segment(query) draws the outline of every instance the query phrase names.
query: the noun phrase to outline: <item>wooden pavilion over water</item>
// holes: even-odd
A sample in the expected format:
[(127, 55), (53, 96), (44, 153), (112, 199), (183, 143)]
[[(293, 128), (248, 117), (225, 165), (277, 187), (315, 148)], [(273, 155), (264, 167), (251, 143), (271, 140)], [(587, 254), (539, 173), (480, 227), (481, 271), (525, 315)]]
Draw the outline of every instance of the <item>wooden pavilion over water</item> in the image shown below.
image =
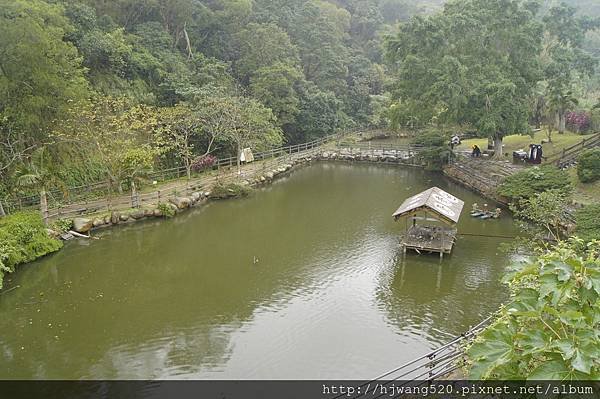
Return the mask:
[(433, 187), (407, 199), (393, 215), (396, 221), (404, 217), (406, 221), (406, 231), (401, 241), (404, 253), (410, 248), (419, 253), (439, 253), (441, 258), (445, 254), (451, 253), (458, 232), (456, 227), (465, 202), (436, 187)]

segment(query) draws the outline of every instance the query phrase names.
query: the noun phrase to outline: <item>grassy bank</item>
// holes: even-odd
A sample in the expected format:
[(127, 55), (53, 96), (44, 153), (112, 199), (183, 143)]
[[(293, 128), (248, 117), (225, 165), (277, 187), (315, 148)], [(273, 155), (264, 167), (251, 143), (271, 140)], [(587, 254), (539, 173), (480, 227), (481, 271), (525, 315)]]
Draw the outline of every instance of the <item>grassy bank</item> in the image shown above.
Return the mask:
[[(583, 135), (570, 132), (566, 132), (563, 134), (554, 133), (552, 136), (552, 143), (547, 143), (543, 145), (544, 153), (544, 157), (550, 157), (561, 152), (562, 150), (578, 143), (589, 135)], [(504, 147), (504, 153), (512, 154), (512, 152), (522, 149), (527, 151), (528, 145), (534, 143), (538, 144), (547, 139), (545, 131), (538, 131), (533, 136), (525, 135), (513, 135), (505, 137), (503, 141)], [(458, 151), (469, 151), (473, 145), (478, 145), (482, 150), (487, 148), (488, 138), (476, 138), (464, 140), (461, 145), (456, 147)]]
[(51, 238), (48, 234), (39, 214), (36, 212), (21, 212), (0, 219), (0, 290), (2, 287), (4, 278), (6, 274), (13, 273), (18, 265), (30, 262), (43, 256), (59, 250), (63, 245), (61, 241)]
[(600, 200), (600, 180), (592, 183), (581, 183), (578, 178), (576, 168), (572, 168), (568, 171), (572, 183), (574, 188), (573, 201), (579, 204), (588, 205), (598, 203)]

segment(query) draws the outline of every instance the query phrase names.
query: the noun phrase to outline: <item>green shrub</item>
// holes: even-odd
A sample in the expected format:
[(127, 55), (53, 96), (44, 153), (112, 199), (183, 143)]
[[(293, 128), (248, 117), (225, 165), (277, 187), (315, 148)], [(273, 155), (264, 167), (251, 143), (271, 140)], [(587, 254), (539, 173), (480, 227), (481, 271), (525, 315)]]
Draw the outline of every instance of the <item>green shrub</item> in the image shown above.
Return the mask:
[(453, 158), (453, 153), (449, 147), (449, 137), (441, 132), (440, 131), (424, 131), (415, 136), (412, 141), (413, 144), (420, 145), (425, 148), (419, 152), (418, 157), (425, 165), (427, 170), (441, 170), (444, 164), (446, 164)]
[(162, 216), (169, 218), (174, 217), (176, 213), (176, 212), (170, 204), (161, 202), (157, 205), (157, 209), (161, 212)]
[(600, 179), (600, 149), (596, 148), (596, 149), (587, 150), (578, 158), (577, 173), (580, 181), (584, 183), (588, 183), (596, 181)]
[(600, 204), (594, 204), (583, 207), (576, 212), (576, 235), (585, 241), (600, 240)]
[(572, 193), (572, 186), (567, 172), (551, 165), (547, 165), (539, 167), (534, 167), (517, 173), (506, 178), (500, 185), (497, 190), (499, 194), (512, 200), (531, 197), (538, 193), (541, 193), (550, 190), (558, 190), (566, 195)]
[(54, 239), (48, 236), (45, 226), (39, 214), (32, 212), (23, 212), (14, 214), (0, 219), (0, 288), (2, 288), (3, 278), (5, 274), (14, 272), (16, 266), (25, 263), (30, 262), (45, 255), (59, 250), (62, 246), (62, 242)]
[(480, 334), (466, 352), (468, 359), (468, 379), (523, 380), (596, 380), (600, 377), (600, 336), (597, 331), (600, 318), (600, 242), (591, 243), (587, 248), (579, 241), (572, 240), (536, 257), (529, 262), (517, 262), (505, 278), (511, 293), (509, 304), (501, 309), (496, 319)]
[(222, 184), (224, 183), (217, 183), (212, 189), (210, 195), (210, 199), (222, 199), (240, 197), (248, 196), (251, 191), (249, 187), (241, 185), (234, 183)]
[(53, 230), (59, 233), (65, 233), (72, 229), (73, 221), (72, 219), (60, 219), (53, 222), (50, 227)]

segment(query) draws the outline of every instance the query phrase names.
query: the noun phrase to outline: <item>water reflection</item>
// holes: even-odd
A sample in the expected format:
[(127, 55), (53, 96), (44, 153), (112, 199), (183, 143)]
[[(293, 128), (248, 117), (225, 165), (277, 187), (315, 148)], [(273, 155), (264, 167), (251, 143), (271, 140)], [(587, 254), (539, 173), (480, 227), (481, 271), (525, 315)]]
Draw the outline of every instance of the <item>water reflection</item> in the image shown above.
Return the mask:
[[(320, 164), (302, 169), (246, 199), (214, 203), (164, 222), (152, 221), (102, 232), (100, 241), (76, 241), (59, 253), (22, 268), (9, 284), (22, 286), (0, 297), (0, 378), (368, 378), (419, 355), (451, 335), (460, 333), (496, 308), (505, 295), (498, 281), (507, 262), (497, 250), (498, 240), (471, 236), (460, 237), (453, 254), (440, 262), (438, 256), (401, 256), (398, 241), (403, 226), (392, 221), (391, 214), (405, 198), (435, 184), (464, 200), (466, 209), (482, 199), (436, 175), (413, 169), (367, 165)], [(514, 228), (509, 217), (496, 221), (477, 221), (463, 215), (460, 231), (510, 235)]]

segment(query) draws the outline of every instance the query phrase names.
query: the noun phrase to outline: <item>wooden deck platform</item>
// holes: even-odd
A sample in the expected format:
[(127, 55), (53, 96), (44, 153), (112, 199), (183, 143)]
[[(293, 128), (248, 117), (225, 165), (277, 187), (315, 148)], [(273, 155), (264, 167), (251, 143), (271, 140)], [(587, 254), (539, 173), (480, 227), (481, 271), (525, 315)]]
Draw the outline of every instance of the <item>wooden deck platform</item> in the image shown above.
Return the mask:
[(445, 254), (451, 253), (456, 238), (457, 232), (456, 228), (440, 226), (429, 226), (415, 225), (408, 229), (401, 241), (404, 253), (409, 249), (413, 250), (419, 253), (425, 252), (428, 253), (439, 253), (441, 258)]

